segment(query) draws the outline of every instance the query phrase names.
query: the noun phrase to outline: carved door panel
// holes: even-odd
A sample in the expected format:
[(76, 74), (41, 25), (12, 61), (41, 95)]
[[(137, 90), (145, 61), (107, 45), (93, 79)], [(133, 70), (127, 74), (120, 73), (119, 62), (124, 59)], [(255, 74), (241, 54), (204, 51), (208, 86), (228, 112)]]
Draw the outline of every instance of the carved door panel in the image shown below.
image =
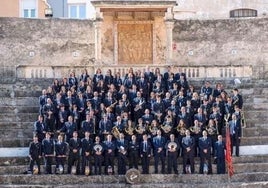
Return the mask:
[(118, 58), (118, 63), (121, 64), (151, 64), (152, 62), (153, 57), (152, 32), (152, 24), (118, 24)]

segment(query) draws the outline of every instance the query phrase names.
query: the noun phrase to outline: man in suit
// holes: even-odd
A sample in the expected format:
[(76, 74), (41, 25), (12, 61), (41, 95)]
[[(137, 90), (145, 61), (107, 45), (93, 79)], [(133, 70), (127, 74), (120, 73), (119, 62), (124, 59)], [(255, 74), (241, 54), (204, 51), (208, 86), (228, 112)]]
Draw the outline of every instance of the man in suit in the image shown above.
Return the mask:
[(168, 164), (167, 165), (168, 174), (171, 174), (173, 168), (175, 174), (178, 174), (178, 162), (177, 164), (178, 151), (180, 146), (177, 139), (175, 138), (174, 134), (170, 134), (170, 140), (168, 140), (166, 144), (167, 156), (168, 159), (167, 160)]
[(104, 153), (105, 169), (105, 174), (109, 174), (108, 171), (109, 167), (111, 167), (112, 171), (111, 173), (114, 173), (114, 163), (115, 153), (116, 145), (112, 139), (112, 135), (110, 134), (108, 134), (106, 140), (104, 142)]
[(70, 149), (68, 161), (68, 172), (70, 175), (72, 167), (74, 164), (76, 167), (76, 174), (79, 174), (80, 166), (80, 155), (81, 141), (79, 137), (78, 139), (78, 134), (75, 130), (73, 133), (73, 137), (70, 139), (69, 144), (69, 149)]
[(231, 141), (231, 154), (233, 154), (233, 147), (234, 145), (236, 149), (236, 153), (235, 153), (238, 158), (239, 154), (239, 150), (241, 134), (241, 121), (239, 121), (238, 122), (237, 117), (234, 113), (232, 116), (232, 120), (230, 121), (229, 122), (230, 131)]
[(157, 175), (158, 171), (158, 165), (160, 159), (161, 161), (162, 166), (161, 173), (164, 174), (165, 172), (165, 148), (166, 140), (161, 134), (161, 130), (157, 130), (157, 136), (153, 137), (153, 141), (154, 155), (154, 162), (155, 172)]
[(215, 142), (214, 150), (215, 148), (214, 157), (215, 161), (216, 159), (217, 169), (217, 174), (225, 174), (225, 154), (226, 146), (224, 141), (223, 143), (222, 136), (223, 135), (218, 135), (218, 140), (219, 141)]
[(45, 164), (46, 174), (52, 174), (52, 163), (54, 155), (54, 143), (49, 132), (47, 132), (44, 139), (43, 138), (42, 145), (42, 152), (45, 159)]
[(202, 174), (206, 173), (208, 174), (212, 174), (211, 156), (212, 143), (211, 138), (207, 137), (207, 133), (205, 129), (202, 133), (203, 137), (200, 137), (198, 142), (200, 155), (200, 168), (199, 173)]
[(42, 148), (40, 142), (38, 142), (38, 136), (36, 135), (34, 135), (33, 140), (30, 144), (29, 149), (30, 165), (29, 169), (31, 173), (35, 173), (33, 171), (33, 169), (35, 162), (38, 168), (38, 174), (40, 174), (40, 163), (42, 154), (42, 150), (41, 150)]
[(127, 157), (128, 143), (126, 139), (124, 139), (124, 134), (122, 133), (119, 134), (119, 139), (117, 139), (116, 146), (117, 146), (118, 154), (117, 160), (118, 162), (118, 174), (120, 175), (124, 175), (126, 172)]
[(150, 142), (149, 143), (147, 134), (144, 134), (143, 136), (143, 140), (140, 144), (140, 154), (142, 166), (142, 173), (145, 174), (149, 174), (149, 167), (151, 154), (152, 150), (152, 146)]
[[(182, 138), (182, 142), (183, 156), (183, 173), (186, 174), (186, 167), (189, 159), (190, 167), (190, 173), (194, 173), (195, 171), (194, 165), (195, 147), (195, 141), (193, 137), (191, 136), (190, 135), (190, 131), (188, 130), (185, 131), (186, 136)], [(187, 173), (189, 173), (188, 171)]]
[(68, 145), (67, 143), (63, 141), (63, 135), (59, 134), (61, 135), (58, 135), (58, 139), (56, 143), (55, 141), (55, 147), (56, 163), (56, 170), (55, 168), (56, 173), (59, 173), (60, 168), (59, 168), (61, 164), (63, 170), (62, 173), (64, 173), (64, 166), (66, 162), (67, 153), (68, 149)]

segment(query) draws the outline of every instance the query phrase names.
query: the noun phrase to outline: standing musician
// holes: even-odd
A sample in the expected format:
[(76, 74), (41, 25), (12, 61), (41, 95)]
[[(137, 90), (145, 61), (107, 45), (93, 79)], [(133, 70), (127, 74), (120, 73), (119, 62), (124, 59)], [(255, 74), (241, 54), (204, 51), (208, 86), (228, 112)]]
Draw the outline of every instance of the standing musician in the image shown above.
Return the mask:
[(47, 131), (53, 133), (54, 133), (55, 129), (55, 119), (54, 114), (56, 110), (56, 108), (53, 103), (51, 99), (49, 98), (47, 98), (47, 102), (43, 107), (43, 111), (46, 127), (47, 125)]
[(55, 171), (56, 175), (58, 173), (59, 175), (59, 173), (63, 174), (64, 172), (64, 168), (66, 160), (68, 149), (68, 145), (63, 139), (63, 135), (59, 134), (61, 135), (58, 135), (58, 139), (56, 143), (55, 141), (55, 147), (56, 163), (56, 167)]
[(151, 144), (148, 140), (147, 134), (144, 134), (143, 136), (143, 140), (140, 144), (140, 154), (142, 166), (142, 174), (149, 174), (150, 157), (151, 157), (152, 150), (152, 146)]
[(73, 122), (73, 118), (74, 117), (70, 116), (68, 117), (68, 121), (64, 123), (64, 126), (57, 132), (60, 132), (65, 133), (66, 137), (66, 142), (69, 143), (70, 139), (73, 135), (74, 131), (77, 131), (77, 127), (76, 123)]
[[(114, 142), (113, 140), (112, 142), (112, 135), (110, 134), (108, 134), (106, 140), (103, 142), (104, 146), (104, 153), (105, 169), (105, 174), (109, 174), (110, 173), (114, 174), (114, 164), (115, 152), (116, 146)], [(108, 172), (110, 166), (111, 170), (112, 168), (112, 172)]]
[(235, 153), (238, 158), (239, 154), (239, 150), (241, 134), (241, 121), (237, 120), (237, 116), (234, 114), (232, 115), (232, 119), (233, 120), (229, 121), (230, 132), (231, 140), (231, 154), (233, 154), (233, 146), (235, 146), (236, 153), (235, 151)]
[(233, 90), (232, 103), (234, 107), (236, 105), (240, 108), (238, 109), (242, 109), (243, 105), (243, 99), (241, 94), (240, 94), (238, 89), (236, 88), (234, 89)]
[(105, 140), (106, 136), (111, 133), (113, 125), (111, 121), (111, 120), (108, 119), (107, 114), (103, 114), (103, 118), (99, 123), (99, 136), (103, 139), (101, 140)]
[[(184, 174), (189, 173), (193, 173), (195, 172), (194, 163), (194, 159), (195, 153), (194, 149), (195, 145), (195, 141), (193, 137), (191, 136), (190, 135), (190, 131), (188, 130), (186, 130), (186, 136), (182, 138), (182, 142), (183, 156), (183, 172)], [(190, 171), (187, 172), (186, 169), (188, 162), (189, 160), (190, 166)], [(187, 169), (188, 171), (188, 168)]]
[(43, 138), (44, 139), (46, 131), (46, 126), (43, 120), (43, 116), (42, 115), (38, 115), (38, 119), (34, 124), (34, 133), (38, 138), (38, 142), (42, 142)]
[[(84, 135), (86, 136), (81, 140), (81, 150), (82, 162), (82, 166), (81, 170), (82, 170), (81, 174), (88, 175), (89, 175), (90, 172), (92, 172), (91, 158), (92, 158), (91, 154), (92, 146), (93, 142), (90, 136), (90, 132), (86, 131)], [(89, 173), (88, 171), (89, 169)]]
[(101, 170), (103, 159), (104, 147), (102, 143), (100, 141), (100, 137), (98, 136), (95, 137), (95, 142), (93, 144), (92, 150), (94, 158), (94, 169), (95, 175), (100, 175), (102, 174), (102, 170)]
[(211, 140), (208, 136), (207, 138), (207, 133), (205, 129), (202, 133), (203, 137), (200, 137), (198, 142), (200, 154), (200, 168), (199, 173), (202, 174), (212, 174), (211, 156), (212, 141)]
[(142, 138), (143, 136), (146, 132), (147, 128), (143, 122), (142, 118), (140, 118), (139, 117), (138, 122), (135, 129), (137, 140), (139, 142), (141, 142), (143, 138)]
[(126, 173), (127, 157), (128, 144), (127, 140), (124, 139), (124, 134), (122, 133), (119, 134), (119, 139), (117, 139), (116, 144), (117, 149), (118, 153), (116, 154), (118, 154), (117, 158), (118, 164), (118, 174), (121, 175), (125, 174)]
[(128, 145), (128, 152), (129, 166), (130, 170), (132, 168), (138, 169), (139, 153), (140, 144), (139, 143), (137, 140), (137, 139), (136, 135), (132, 135)]
[(79, 137), (78, 139), (78, 134), (75, 130), (73, 133), (73, 137), (72, 137), (69, 142), (69, 146), (70, 152), (69, 150), (68, 167), (68, 173), (71, 174), (80, 174), (80, 157), (81, 141)]
[(90, 137), (93, 138), (93, 137), (96, 132), (95, 127), (96, 129), (95, 125), (96, 127), (96, 118), (93, 113), (94, 112), (88, 112), (90, 113), (86, 114), (86, 118), (83, 122), (82, 120), (81, 127), (81, 136), (85, 136), (85, 133), (88, 132), (90, 133)]
[(161, 130), (158, 130), (157, 133), (157, 137), (156, 135), (153, 139), (154, 157), (155, 165), (154, 163), (155, 171), (156, 175), (158, 172), (158, 164), (160, 159), (161, 161), (162, 166), (161, 173), (164, 174), (165, 172), (165, 148), (166, 140), (161, 134)]
[(34, 164), (36, 163), (38, 170), (38, 172), (36, 173), (40, 174), (40, 161), (42, 154), (42, 148), (40, 142), (38, 142), (38, 136), (36, 135), (33, 136), (33, 141), (30, 143), (29, 150), (30, 163), (29, 168), (30, 172), (34, 174), (36, 169), (34, 169)]
[(225, 153), (226, 147), (225, 143), (222, 139), (222, 135), (218, 135), (218, 140), (215, 144), (214, 149), (215, 147), (214, 157), (216, 161), (217, 167), (217, 174), (225, 174)]
[(163, 120), (164, 114), (163, 115), (164, 109), (164, 105), (163, 103), (160, 95), (156, 95), (156, 100), (154, 104), (153, 105), (152, 110), (152, 114), (154, 114), (154, 118), (161, 124)]
[(177, 174), (178, 174), (178, 162), (177, 164), (178, 151), (180, 147), (180, 146), (177, 139), (175, 138), (174, 134), (170, 134), (170, 138), (167, 142), (165, 148), (167, 152), (167, 168), (168, 174), (171, 174), (173, 168), (174, 173)]
[(52, 163), (54, 155), (54, 149), (55, 151), (54, 144), (54, 143), (49, 132), (47, 132), (44, 139), (43, 138), (42, 145), (42, 152), (44, 157), (45, 163), (46, 174), (52, 174)]
[(144, 98), (142, 97), (141, 92), (138, 91), (137, 94), (137, 98), (136, 96), (133, 100), (133, 104), (132, 104), (134, 108), (133, 109), (134, 122), (137, 123), (138, 119), (142, 117), (144, 110), (145, 102), (146, 102)]

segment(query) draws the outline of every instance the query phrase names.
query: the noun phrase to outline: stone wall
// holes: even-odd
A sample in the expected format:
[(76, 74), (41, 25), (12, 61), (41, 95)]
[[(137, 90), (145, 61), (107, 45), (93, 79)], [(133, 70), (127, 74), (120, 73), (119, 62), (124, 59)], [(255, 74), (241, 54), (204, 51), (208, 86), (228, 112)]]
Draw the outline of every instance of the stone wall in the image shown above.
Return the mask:
[(34, 66), (48, 66), (52, 65), (57, 66), (84, 66), (94, 64), (95, 50), (95, 40), (94, 25), (93, 21), (87, 20), (44, 19), (31, 19), (9, 18), (0, 18), (0, 64), (2, 68), (0, 71), (0, 75), (8, 76), (6, 73), (6, 69), (10, 70), (13, 74), (8, 75), (16, 75), (16, 67), (33, 65)]
[(253, 71), (253, 78), (267, 78), (268, 76), (268, 32), (268, 18), (254, 19), (239, 19), (217, 20), (206, 20), (202, 21), (198, 20), (189, 20), (187, 21), (177, 20), (174, 25), (173, 36), (173, 58), (174, 62), (184, 66), (251, 66)]
[[(92, 75), (97, 67), (103, 67), (103, 69), (114, 67), (114, 71), (128, 67), (127, 65), (121, 66), (114, 64), (109, 64), (108, 57), (112, 57), (113, 52), (113, 37), (110, 37), (106, 44), (101, 47), (103, 59), (108, 64), (96, 64), (95, 57), (95, 30), (94, 21), (86, 20), (43, 19), (0, 18), (0, 81), (5, 82), (9, 80), (13, 80), (17, 78), (51, 78), (64, 76), (68, 76), (69, 71), (75, 69), (79, 74), (81, 69), (87, 68)], [(260, 19), (239, 19), (217, 20), (179, 20), (175, 21), (173, 32), (173, 64), (184, 67), (193, 77), (214, 77), (219, 74), (224, 75), (219, 77), (228, 77), (229, 75), (262, 79), (268, 78), (268, 18)], [(102, 31), (105, 36), (113, 34), (111, 25), (106, 25)], [(151, 66), (165, 67), (165, 63), (158, 59), (157, 63)], [(158, 27), (157, 33), (163, 42), (166, 40), (165, 35), (161, 35)], [(135, 65), (130, 65), (142, 70), (147, 65)], [(166, 48), (162, 48), (162, 53), (166, 54)], [(166, 25), (162, 25), (163, 31)], [(106, 43), (103, 37), (102, 42)], [(187, 70), (191, 68), (195, 70)]]

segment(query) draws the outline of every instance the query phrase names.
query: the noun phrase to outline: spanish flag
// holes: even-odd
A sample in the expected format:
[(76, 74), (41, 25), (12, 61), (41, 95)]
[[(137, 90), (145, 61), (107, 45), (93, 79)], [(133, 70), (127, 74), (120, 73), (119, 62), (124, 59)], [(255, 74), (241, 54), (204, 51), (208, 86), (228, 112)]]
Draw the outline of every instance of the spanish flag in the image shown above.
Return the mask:
[(231, 177), (234, 173), (233, 165), (232, 161), (231, 150), (231, 145), (230, 132), (228, 124), (227, 123), (226, 130), (226, 155), (225, 160), (226, 158), (227, 168), (229, 177)]

